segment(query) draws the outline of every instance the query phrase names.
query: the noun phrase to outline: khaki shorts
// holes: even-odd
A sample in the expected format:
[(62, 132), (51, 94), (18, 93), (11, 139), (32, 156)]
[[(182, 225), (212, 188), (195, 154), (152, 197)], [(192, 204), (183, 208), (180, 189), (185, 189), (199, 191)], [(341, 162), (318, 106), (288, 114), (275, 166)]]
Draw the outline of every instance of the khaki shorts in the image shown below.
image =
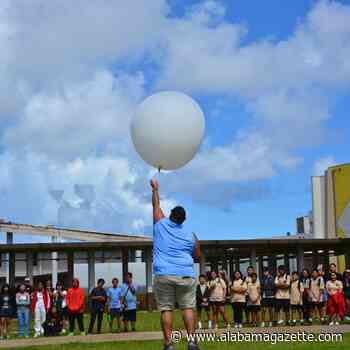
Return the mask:
[(154, 281), (153, 288), (154, 292), (160, 311), (170, 311), (174, 309), (176, 304), (176, 302), (181, 310), (195, 308), (196, 304), (196, 284), (195, 279), (190, 277), (168, 276), (155, 276)]

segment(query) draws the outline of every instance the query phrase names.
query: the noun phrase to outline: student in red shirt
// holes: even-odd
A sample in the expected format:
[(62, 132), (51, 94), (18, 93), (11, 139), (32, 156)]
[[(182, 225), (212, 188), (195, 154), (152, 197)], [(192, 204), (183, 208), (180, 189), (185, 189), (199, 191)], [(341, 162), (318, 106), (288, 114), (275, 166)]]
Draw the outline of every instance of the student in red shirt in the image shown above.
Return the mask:
[(77, 319), (78, 324), (81, 334), (85, 335), (84, 329), (83, 318), (84, 311), (85, 305), (85, 299), (84, 290), (80, 286), (80, 281), (76, 278), (73, 279), (72, 288), (68, 289), (66, 301), (67, 301), (68, 312), (69, 316), (69, 331), (70, 331), (69, 335), (74, 335), (75, 319)]

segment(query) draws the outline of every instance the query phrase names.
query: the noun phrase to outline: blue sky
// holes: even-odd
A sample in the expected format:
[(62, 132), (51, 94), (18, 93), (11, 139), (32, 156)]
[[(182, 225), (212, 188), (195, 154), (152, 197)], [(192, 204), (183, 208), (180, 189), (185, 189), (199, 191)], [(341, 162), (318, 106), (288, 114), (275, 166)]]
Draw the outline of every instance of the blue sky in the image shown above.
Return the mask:
[(240, 0), (230, 1), (130, 0), (121, 7), (115, 1), (97, 1), (83, 2), (29, 0), (24, 3), (5, 1), (0, 5), (0, 44), (4, 49), (0, 57), (0, 165), (0, 191), (1, 217), (17, 222), (59, 225), (117, 232), (151, 232), (151, 214), (148, 180), (153, 170), (141, 161), (132, 147), (129, 132), (130, 120), (137, 105), (150, 94), (165, 89), (184, 91), (198, 101), (204, 112), (207, 124), (205, 141), (199, 153), (191, 163), (176, 172), (160, 176), (163, 206), (167, 212), (175, 204), (183, 204), (189, 212), (188, 228), (195, 231), (204, 239), (230, 238), (235, 239), (279, 235), (295, 231), (295, 219), (311, 210), (310, 180), (312, 175), (319, 175), (330, 165), (349, 161), (349, 131), (350, 40), (350, 4), (346, 1), (264, 1)]

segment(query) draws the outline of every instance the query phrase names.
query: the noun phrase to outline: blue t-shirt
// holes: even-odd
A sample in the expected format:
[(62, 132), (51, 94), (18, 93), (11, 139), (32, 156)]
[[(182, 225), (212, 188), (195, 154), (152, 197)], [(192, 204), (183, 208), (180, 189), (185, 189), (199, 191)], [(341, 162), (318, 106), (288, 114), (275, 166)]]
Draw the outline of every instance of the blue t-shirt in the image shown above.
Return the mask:
[(111, 287), (110, 287), (107, 292), (107, 295), (110, 299), (110, 308), (116, 309), (120, 309), (121, 305), (120, 301), (121, 295), (121, 291), (122, 291), (120, 287), (115, 288)]
[(137, 295), (138, 285), (137, 285), (133, 283), (132, 286), (135, 290), (135, 294), (132, 293), (130, 289), (128, 291), (128, 285), (124, 283), (121, 288), (121, 293), (122, 297), (125, 297), (127, 305), (126, 311), (127, 310), (132, 310), (137, 308)]
[(186, 231), (183, 227), (183, 225), (179, 225), (173, 222), (168, 218), (163, 218), (154, 225), (153, 248), (153, 271), (155, 275), (160, 275), (187, 276), (195, 278), (194, 264), (192, 257), (195, 245), (195, 239), (194, 234)]

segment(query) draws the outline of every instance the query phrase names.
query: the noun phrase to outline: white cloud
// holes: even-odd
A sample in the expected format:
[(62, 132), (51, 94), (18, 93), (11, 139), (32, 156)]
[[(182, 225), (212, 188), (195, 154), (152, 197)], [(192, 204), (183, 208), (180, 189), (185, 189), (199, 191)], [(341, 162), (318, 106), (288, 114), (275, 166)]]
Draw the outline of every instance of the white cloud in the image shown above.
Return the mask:
[[(332, 117), (331, 105), (333, 93), (349, 87), (350, 77), (350, 6), (328, 1), (319, 1), (288, 39), (281, 41), (262, 40), (247, 44), (242, 40), (248, 28), (225, 20), (225, 7), (218, 1), (206, 1), (190, 8), (183, 18), (167, 17), (168, 7), (165, 0), (145, 1), (130, 0), (121, 6), (117, 1), (68, 1), (1, 1), (0, 8), (0, 134), (3, 151), (1, 157), (0, 192), (4, 215), (14, 220), (49, 223), (57, 220), (58, 204), (49, 193), (56, 189), (64, 191), (62, 216), (71, 224), (92, 225), (100, 229), (127, 230), (144, 230), (150, 223), (150, 207), (147, 180), (148, 168), (136, 157), (129, 140), (129, 121), (136, 104), (151, 89), (170, 88), (224, 99), (232, 96), (246, 107), (249, 127), (239, 130), (223, 145), (211, 144), (210, 135), (199, 156), (178, 174), (168, 174), (167, 193), (184, 192), (195, 199), (224, 207), (233, 197), (240, 201), (268, 195), (268, 190), (260, 183), (276, 175), (280, 169), (293, 168), (302, 161), (299, 155), (300, 148), (322, 142), (324, 136), (323, 123)], [(83, 201), (75, 184), (90, 187), (94, 197), (91, 215), (80, 207)], [(146, 57), (154, 71), (135, 72)], [(174, 204), (166, 194), (164, 201), (167, 208)], [(157, 78), (154, 87), (147, 74)]]
[[(232, 141), (223, 146), (203, 151), (197, 159), (189, 166), (191, 175), (189, 179), (192, 185), (199, 177), (204, 189), (207, 183), (237, 181), (270, 178), (281, 168), (288, 168), (301, 164), (300, 149), (320, 144), (325, 137), (324, 123), (332, 116), (331, 109), (334, 93), (350, 87), (350, 66), (348, 58), (350, 53), (350, 7), (332, 1), (319, 1), (288, 38), (280, 41), (261, 40), (247, 44), (242, 41), (246, 29), (226, 21), (223, 15), (218, 17), (217, 12), (223, 13), (219, 2), (210, 1), (192, 10), (183, 18), (174, 19), (168, 29), (164, 38), (166, 42), (164, 54), (159, 62), (162, 72), (158, 81), (157, 88), (178, 89), (197, 94), (232, 96), (243, 101), (252, 118), (246, 122), (251, 126), (246, 130), (238, 130)], [(243, 132), (244, 138), (236, 137)]]
[(74, 159), (78, 157), (83, 157), (88, 154), (101, 152), (111, 143), (118, 145), (121, 149), (129, 144), (129, 123), (135, 106), (144, 93), (143, 87), (144, 79), (141, 73), (134, 76), (123, 75), (113, 76), (109, 71), (98, 71), (90, 78), (74, 84), (65, 83), (60, 90), (53, 93), (44, 91), (33, 96), (27, 103), (19, 122), (6, 130), (3, 141), (6, 146), (21, 151), (25, 150), (41, 154), (49, 155), (52, 159)]

